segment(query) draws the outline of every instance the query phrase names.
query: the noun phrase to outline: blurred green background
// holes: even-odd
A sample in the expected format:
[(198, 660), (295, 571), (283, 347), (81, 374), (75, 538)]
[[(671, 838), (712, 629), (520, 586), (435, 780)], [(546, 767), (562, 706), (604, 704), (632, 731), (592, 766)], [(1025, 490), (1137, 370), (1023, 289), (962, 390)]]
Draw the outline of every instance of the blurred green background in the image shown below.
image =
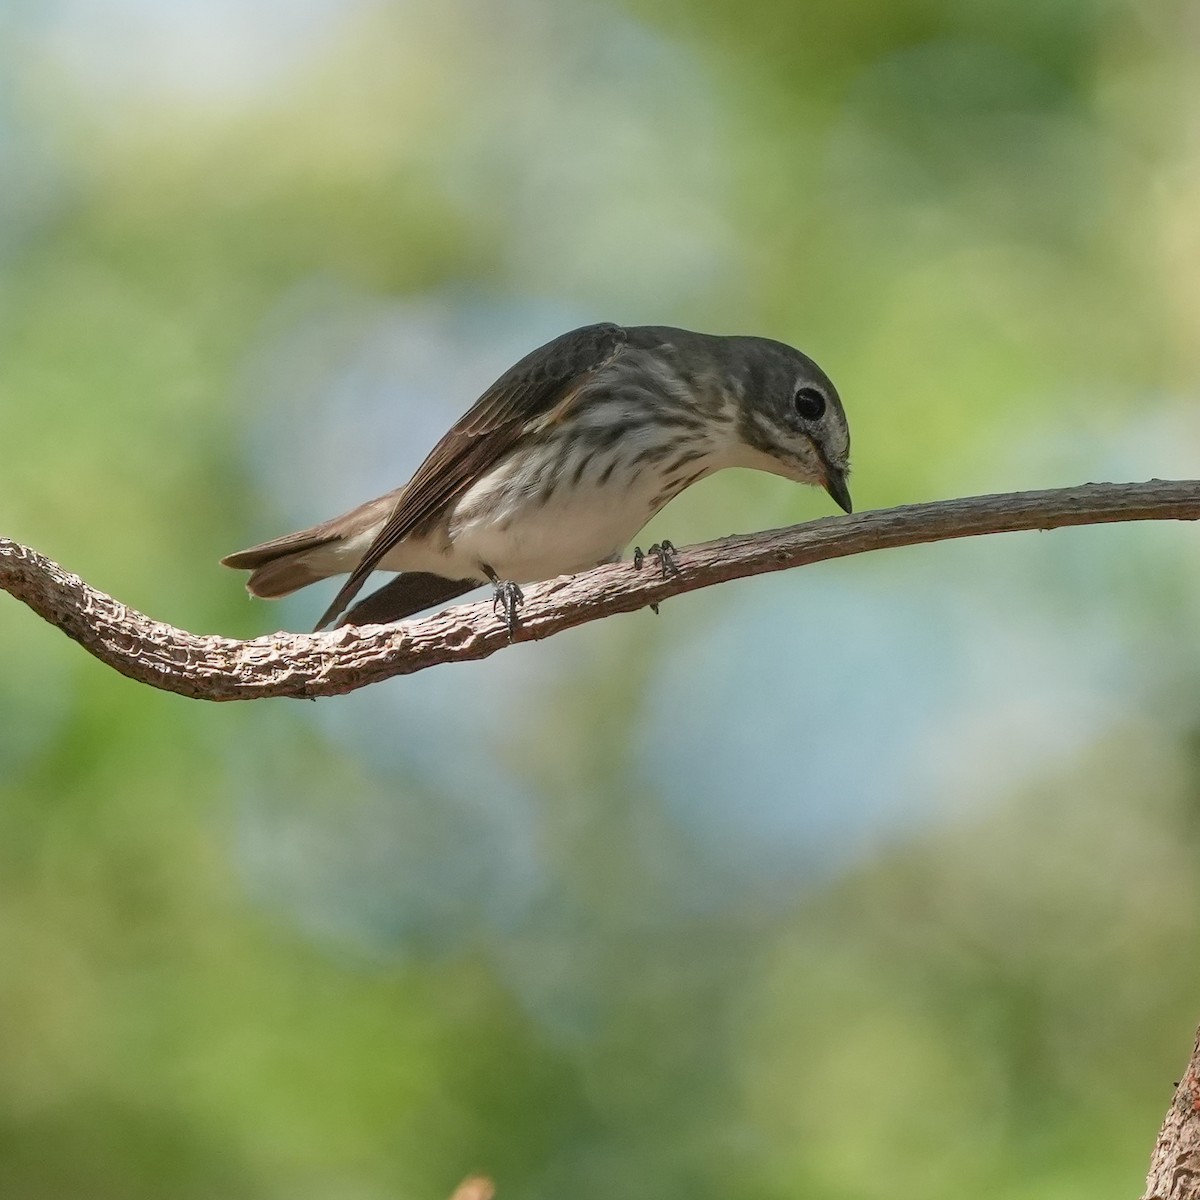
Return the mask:
[[(495, 1175), (501, 1200), (911, 1200), (1135, 1196), (1200, 1011), (1200, 557), (1194, 528), (1144, 525), (954, 542), (739, 582), (524, 647), (314, 704), (201, 705), (125, 681), (5, 596), (0, 611), (0, 1187), (4, 1200), (440, 1200), (470, 1170)], [(400, 483), (450, 422), (512, 360), (558, 331), (599, 318), (778, 336), (809, 351), (837, 380), (852, 418), (857, 506), (1098, 480), (1197, 475), (1200, 456), (1200, 6), (1190, 0), (766, 0), (8, 0), (0, 8), (0, 528), (155, 618), (234, 636), (310, 626), (326, 596), (252, 603), (219, 555), (322, 518)], [(644, 536), (686, 542), (829, 514), (827, 498), (776, 479), (729, 472), (682, 496)]]

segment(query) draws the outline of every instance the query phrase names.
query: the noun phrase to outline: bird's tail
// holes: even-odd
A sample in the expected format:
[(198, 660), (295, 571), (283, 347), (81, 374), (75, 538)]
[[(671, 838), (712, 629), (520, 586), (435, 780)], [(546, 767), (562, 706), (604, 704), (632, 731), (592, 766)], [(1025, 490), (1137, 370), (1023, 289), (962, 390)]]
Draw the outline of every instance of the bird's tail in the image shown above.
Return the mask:
[(280, 598), (326, 577), (351, 572), (394, 506), (402, 489), (398, 489), (321, 524), (271, 540), (225, 557), (221, 561), (224, 566), (252, 571), (245, 585), (252, 595), (267, 598)]
[(338, 534), (317, 527), (284, 536), (223, 558), (221, 564), (236, 569), (246, 569), (252, 571), (246, 583), (247, 589), (252, 595), (264, 598), (280, 598), (319, 580), (347, 571), (353, 563), (347, 563), (343, 550), (344, 539)]

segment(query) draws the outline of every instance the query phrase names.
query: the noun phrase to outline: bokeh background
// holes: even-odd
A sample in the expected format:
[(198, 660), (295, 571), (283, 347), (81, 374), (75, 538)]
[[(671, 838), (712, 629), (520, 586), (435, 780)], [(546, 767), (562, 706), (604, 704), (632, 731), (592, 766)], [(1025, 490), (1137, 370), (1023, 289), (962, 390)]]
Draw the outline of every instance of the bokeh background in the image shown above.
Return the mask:
[[(1135, 1196), (1200, 1010), (1200, 543), (1190, 526), (1144, 525), (998, 537), (867, 557), (731, 584), (464, 666), (449, 666), (331, 701), (205, 706), (124, 681), (12, 601), (0, 605), (0, 1192), (13, 1200), (440, 1200), (470, 1170), (495, 1175), (502, 1200), (915, 1200)], [(159, 619), (234, 636), (310, 626), (326, 596), (252, 603), (219, 555), (318, 519), (401, 483), (443, 430), (505, 366), (555, 332), (598, 318), (770, 335), (804, 347), (838, 380), (853, 422), (859, 508), (995, 490), (1198, 474), (1200, 454), (1200, 4), (1182, 0), (123, 0), (5, 0), (0, 12), (0, 528)], [(828, 498), (774, 479), (730, 472), (687, 492), (645, 534), (686, 542), (829, 514)]]

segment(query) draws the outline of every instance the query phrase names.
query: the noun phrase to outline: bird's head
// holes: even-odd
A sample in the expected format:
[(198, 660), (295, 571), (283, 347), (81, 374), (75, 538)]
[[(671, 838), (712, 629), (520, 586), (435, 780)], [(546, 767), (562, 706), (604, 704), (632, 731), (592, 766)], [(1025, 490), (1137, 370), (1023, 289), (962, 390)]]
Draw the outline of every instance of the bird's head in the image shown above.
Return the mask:
[(853, 511), (848, 485), (850, 437), (845, 413), (836, 388), (819, 366), (804, 354), (785, 344), (762, 338), (741, 338), (736, 373), (738, 412), (737, 432), (741, 444), (738, 464), (762, 470), (799, 482), (823, 487), (845, 512)]

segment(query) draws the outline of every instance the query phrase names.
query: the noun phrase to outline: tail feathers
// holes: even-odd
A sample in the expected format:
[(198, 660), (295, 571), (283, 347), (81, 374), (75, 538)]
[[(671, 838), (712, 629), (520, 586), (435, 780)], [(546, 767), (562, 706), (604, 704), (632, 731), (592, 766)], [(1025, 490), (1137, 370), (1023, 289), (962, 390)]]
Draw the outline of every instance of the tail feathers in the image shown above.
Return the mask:
[(340, 539), (340, 534), (317, 527), (283, 536), (227, 556), (220, 560), (222, 565), (236, 569), (254, 569), (285, 556), (317, 549)]
[(267, 562), (253, 570), (246, 582), (247, 590), (254, 596), (271, 599), (280, 598), (308, 585), (338, 573), (338, 568), (321, 561), (317, 555), (304, 551)]
[(251, 570), (246, 587), (252, 594), (264, 598), (279, 598), (310, 584), (347, 569), (338, 551), (343, 540), (340, 535), (317, 529), (287, 535), (223, 558), (222, 564), (231, 568)]
[(319, 525), (283, 536), (222, 558), (222, 566), (252, 571), (246, 586), (253, 595), (265, 598), (279, 598), (319, 580), (352, 570), (376, 531), (390, 513), (403, 489), (398, 489)]

